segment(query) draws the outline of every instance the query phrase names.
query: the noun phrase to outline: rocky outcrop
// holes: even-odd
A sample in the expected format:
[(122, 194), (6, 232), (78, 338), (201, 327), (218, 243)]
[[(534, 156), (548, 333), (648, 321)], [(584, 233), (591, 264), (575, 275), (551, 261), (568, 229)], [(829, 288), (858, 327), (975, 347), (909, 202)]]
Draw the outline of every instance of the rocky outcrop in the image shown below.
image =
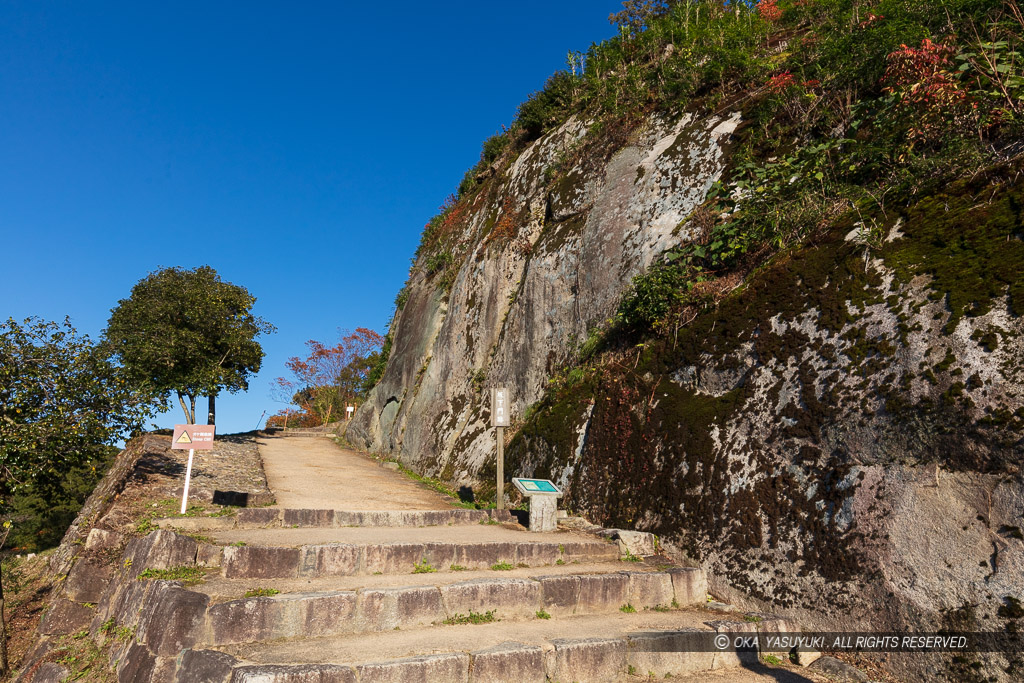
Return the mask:
[[(508, 447), (507, 475), (552, 477), (566, 488), (565, 504), (602, 525), (656, 532), (665, 546), (710, 570), (713, 591), (749, 608), (768, 607), (822, 627), (1005, 629), (1018, 617), (1024, 576), (1024, 440), (1024, 278), (1024, 252), (1019, 165), (992, 169), (892, 210), (885, 233), (869, 241), (849, 219), (820, 232), (814, 241), (777, 257), (671, 334), (619, 352), (615, 362), (583, 369), (548, 384), (594, 328), (609, 316), (632, 279), (666, 248), (698, 236), (694, 211), (727, 162), (728, 137), (739, 118), (719, 116), (649, 119), (613, 154), (560, 168), (555, 183), (547, 169), (580, 145), (585, 127), (576, 118), (535, 143), (474, 199), (460, 238), (467, 247), (449, 292), (415, 268), (406, 303), (395, 319), (393, 352), (384, 377), (347, 431), (351, 440), (398, 457), (419, 471), (487, 491), (494, 475), (487, 386), (510, 386), (518, 432)], [(513, 239), (500, 244), (490, 233), (503, 211), (519, 212)]]
[[(651, 117), (626, 146), (601, 163), (586, 157), (566, 169), (563, 161), (586, 137), (589, 127), (575, 117), (525, 150), (501, 178), (492, 179), (473, 201), (472, 210), (460, 226), (459, 242), (469, 245), (448, 293), (421, 267), (414, 270), (407, 299), (393, 326), (394, 346), (386, 372), (367, 403), (359, 409), (347, 432), (348, 438), (371, 449), (394, 454), (423, 471), (458, 481), (474, 481), (495, 449), (493, 431), (487, 428), (490, 408), (484, 388), (501, 385), (511, 388), (513, 415), (520, 415), (543, 395), (551, 374), (574, 353), (590, 332), (613, 313), (624, 289), (668, 246), (687, 236), (687, 218), (722, 172), (729, 135), (739, 122), (738, 114), (698, 118), (688, 114), (674, 120)], [(557, 167), (562, 179), (549, 189), (544, 178)]]
[[(671, 339), (654, 342), (626, 371), (609, 367), (547, 399), (510, 449), (511, 470), (559, 478), (568, 486), (567, 504), (603, 524), (647, 529), (712, 571), (712, 590), (742, 605), (769, 605), (826, 627), (1004, 629), (1013, 621), (1024, 580), (1022, 459), (1024, 455), (1024, 349), (1019, 276), (1007, 275), (1005, 257), (1024, 265), (1020, 218), (1004, 220), (1020, 191), (1008, 172), (955, 187), (904, 212), (885, 243), (870, 249), (845, 229), (779, 259)], [(967, 259), (958, 240), (972, 241)], [(941, 217), (926, 213), (928, 207), (942, 206)]]

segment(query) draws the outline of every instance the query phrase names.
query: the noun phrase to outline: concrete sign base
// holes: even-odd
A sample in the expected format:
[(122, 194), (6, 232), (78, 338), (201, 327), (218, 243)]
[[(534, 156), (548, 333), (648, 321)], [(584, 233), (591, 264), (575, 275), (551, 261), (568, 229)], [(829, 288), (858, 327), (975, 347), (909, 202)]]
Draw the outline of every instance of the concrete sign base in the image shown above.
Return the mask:
[(540, 532), (555, 531), (557, 528), (557, 509), (558, 497), (555, 495), (535, 495), (530, 496), (529, 527), (531, 532)]

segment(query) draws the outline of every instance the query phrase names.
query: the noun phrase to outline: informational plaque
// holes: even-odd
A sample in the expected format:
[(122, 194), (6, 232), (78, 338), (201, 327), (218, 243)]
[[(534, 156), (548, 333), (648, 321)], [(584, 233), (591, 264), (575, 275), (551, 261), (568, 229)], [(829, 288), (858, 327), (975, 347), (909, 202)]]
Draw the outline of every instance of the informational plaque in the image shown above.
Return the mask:
[(562, 492), (558, 488), (553, 482), (549, 480), (522, 478), (513, 478), (512, 480), (517, 489), (524, 495), (529, 496), (540, 494), (551, 494), (561, 496)]

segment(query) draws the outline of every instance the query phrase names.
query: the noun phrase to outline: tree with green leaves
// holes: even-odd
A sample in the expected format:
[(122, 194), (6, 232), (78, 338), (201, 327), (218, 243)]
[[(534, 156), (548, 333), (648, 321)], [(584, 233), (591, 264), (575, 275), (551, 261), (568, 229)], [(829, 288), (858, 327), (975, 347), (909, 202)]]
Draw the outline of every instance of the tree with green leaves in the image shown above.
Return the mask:
[(264, 354), (257, 338), (276, 329), (251, 311), (256, 299), (243, 287), (223, 281), (212, 267), (203, 266), (190, 270), (174, 267), (152, 272), (134, 286), (129, 297), (120, 301), (113, 310), (104, 335), (106, 344), (121, 362), (134, 384), (160, 400), (167, 406), (171, 393), (175, 393), (189, 423), (195, 423), (195, 397), (202, 395), (210, 397), (210, 422), (214, 420), (214, 399), (222, 389), (232, 393), (248, 389), (248, 377), (259, 371)]
[[(28, 493), (48, 497), (64, 485), (65, 475), (74, 468), (85, 466), (103, 466), (114, 443), (138, 430), (145, 419), (153, 414), (155, 406), (148, 395), (136, 391), (122, 368), (112, 362), (105, 350), (77, 333), (67, 320), (62, 324), (31, 318), (19, 323), (11, 318), (0, 324), (0, 511), (7, 518), (12, 496)], [(0, 577), (0, 672), (7, 671), (6, 632), (2, 621), (3, 607), (2, 577)], [(4, 541), (11, 528), (10, 519), (6, 519), (0, 536)]]

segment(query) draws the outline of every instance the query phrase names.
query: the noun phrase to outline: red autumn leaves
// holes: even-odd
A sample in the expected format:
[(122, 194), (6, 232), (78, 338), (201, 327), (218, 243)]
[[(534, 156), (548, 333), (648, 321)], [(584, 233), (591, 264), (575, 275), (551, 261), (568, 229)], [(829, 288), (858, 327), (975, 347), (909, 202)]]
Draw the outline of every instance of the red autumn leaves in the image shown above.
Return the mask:
[[(343, 331), (337, 344), (329, 346), (315, 340), (305, 342), (310, 354), (303, 358), (297, 356), (289, 359), (286, 364), (294, 379), (279, 377), (275, 379), (274, 392), (280, 399), (297, 402), (302, 411), (296, 416), (300, 426), (315, 426), (341, 418), (345, 406), (359, 402), (362, 396), (362, 385), (375, 357), (383, 345), (385, 339), (375, 331), (365, 328), (358, 328), (353, 332)], [(287, 411), (283, 411), (269, 420), (268, 425), (283, 423), (284, 415)]]

